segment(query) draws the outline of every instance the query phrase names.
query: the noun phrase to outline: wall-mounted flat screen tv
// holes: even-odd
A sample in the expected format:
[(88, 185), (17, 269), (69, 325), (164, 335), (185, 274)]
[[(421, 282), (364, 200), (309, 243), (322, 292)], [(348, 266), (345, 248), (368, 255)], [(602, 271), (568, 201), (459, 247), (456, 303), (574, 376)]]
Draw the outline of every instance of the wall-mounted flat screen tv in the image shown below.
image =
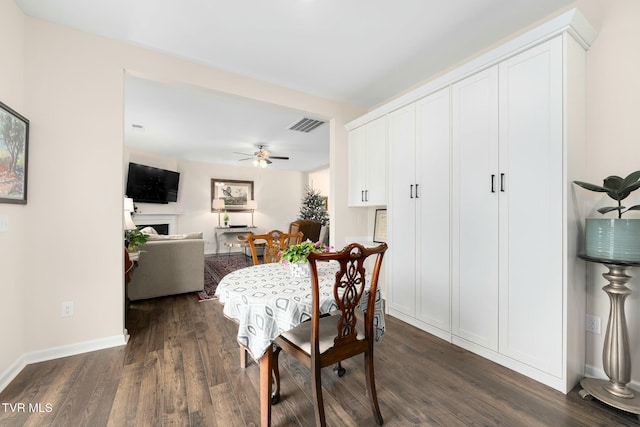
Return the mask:
[(135, 163), (129, 163), (126, 195), (134, 200), (134, 202), (153, 203), (162, 203), (177, 202), (179, 181), (180, 174), (176, 172)]

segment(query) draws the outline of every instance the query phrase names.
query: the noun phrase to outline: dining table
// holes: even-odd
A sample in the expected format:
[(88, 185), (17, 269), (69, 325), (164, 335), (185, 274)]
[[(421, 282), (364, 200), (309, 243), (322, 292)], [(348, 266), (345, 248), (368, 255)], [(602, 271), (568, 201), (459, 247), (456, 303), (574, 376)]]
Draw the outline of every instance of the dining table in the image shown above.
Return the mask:
[[(278, 263), (269, 263), (249, 266), (229, 273), (220, 280), (215, 292), (219, 302), (223, 304), (223, 312), (226, 317), (236, 322), (238, 326), (237, 340), (260, 366), (260, 403), (262, 426), (267, 425), (271, 417), (269, 399), (271, 398), (272, 384), (271, 380), (273, 347), (272, 341), (282, 333), (293, 328), (301, 323), (311, 319), (312, 306), (311, 277), (297, 277), (290, 272), (289, 266)], [(321, 314), (326, 314), (338, 309), (333, 289), (339, 265), (336, 261), (323, 261), (317, 263)], [(374, 328), (377, 342), (381, 339), (385, 331), (384, 311), (379, 288), (375, 296)], [(370, 281), (368, 272), (365, 290), (359, 307), (365, 312)]]

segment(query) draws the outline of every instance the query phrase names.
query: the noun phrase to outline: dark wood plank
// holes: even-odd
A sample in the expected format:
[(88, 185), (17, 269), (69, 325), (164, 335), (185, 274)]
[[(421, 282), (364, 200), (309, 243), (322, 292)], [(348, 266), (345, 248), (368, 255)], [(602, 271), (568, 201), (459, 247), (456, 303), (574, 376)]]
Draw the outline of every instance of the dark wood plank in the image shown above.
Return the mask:
[[(236, 324), (223, 316), (222, 305), (215, 301), (198, 302), (193, 293), (130, 303), (127, 319), (131, 340), (126, 346), (28, 365), (0, 395), (0, 402), (52, 404), (52, 411), (39, 413), (0, 411), (0, 426), (104, 425), (108, 426), (169, 425), (194, 426), (255, 426), (260, 424), (259, 367), (252, 359), (245, 370), (239, 367)], [(380, 407), (386, 426), (396, 427), (412, 425), (445, 426), (612, 426), (639, 425), (636, 417), (609, 407), (597, 401), (584, 401), (577, 394), (577, 389), (566, 395), (388, 316), (386, 336), (375, 348), (376, 382)], [(362, 356), (357, 356), (343, 363), (348, 373), (340, 379), (328, 368), (321, 375), (328, 426), (375, 425), (365, 388)], [(281, 402), (272, 408), (273, 426), (311, 426), (314, 422), (309, 371), (295, 360), (281, 353)]]

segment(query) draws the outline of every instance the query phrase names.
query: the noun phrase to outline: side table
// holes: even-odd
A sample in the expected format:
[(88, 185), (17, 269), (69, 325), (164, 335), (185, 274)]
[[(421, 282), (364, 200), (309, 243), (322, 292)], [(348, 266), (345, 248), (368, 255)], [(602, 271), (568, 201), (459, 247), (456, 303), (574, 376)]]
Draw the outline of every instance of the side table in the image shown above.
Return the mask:
[(627, 326), (624, 308), (624, 304), (631, 291), (625, 284), (633, 277), (626, 274), (627, 268), (640, 266), (640, 262), (611, 260), (579, 255), (580, 258), (586, 261), (600, 263), (610, 270), (602, 276), (610, 282), (602, 288), (609, 297), (610, 301), (610, 310), (603, 348), (603, 368), (609, 380), (585, 378), (580, 382), (582, 389), (578, 394), (584, 399), (595, 398), (613, 407), (638, 415), (640, 414), (640, 393), (627, 386), (631, 379), (631, 360)]
[[(246, 227), (216, 227), (214, 231), (215, 240), (216, 244), (216, 254), (220, 253), (221, 246), (221, 236), (226, 235), (233, 235), (254, 233), (257, 227), (253, 226)], [(227, 241), (224, 239), (223, 243)]]

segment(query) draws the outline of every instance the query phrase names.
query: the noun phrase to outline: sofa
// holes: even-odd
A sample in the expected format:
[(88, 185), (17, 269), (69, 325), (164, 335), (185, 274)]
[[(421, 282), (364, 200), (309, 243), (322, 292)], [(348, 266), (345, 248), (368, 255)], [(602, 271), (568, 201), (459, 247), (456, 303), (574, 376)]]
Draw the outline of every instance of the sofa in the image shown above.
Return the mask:
[(164, 235), (150, 234), (147, 242), (141, 246), (137, 266), (131, 273), (131, 279), (127, 287), (127, 294), (130, 300), (138, 300), (191, 292), (202, 291), (204, 287), (204, 241), (201, 232), (182, 235)]

